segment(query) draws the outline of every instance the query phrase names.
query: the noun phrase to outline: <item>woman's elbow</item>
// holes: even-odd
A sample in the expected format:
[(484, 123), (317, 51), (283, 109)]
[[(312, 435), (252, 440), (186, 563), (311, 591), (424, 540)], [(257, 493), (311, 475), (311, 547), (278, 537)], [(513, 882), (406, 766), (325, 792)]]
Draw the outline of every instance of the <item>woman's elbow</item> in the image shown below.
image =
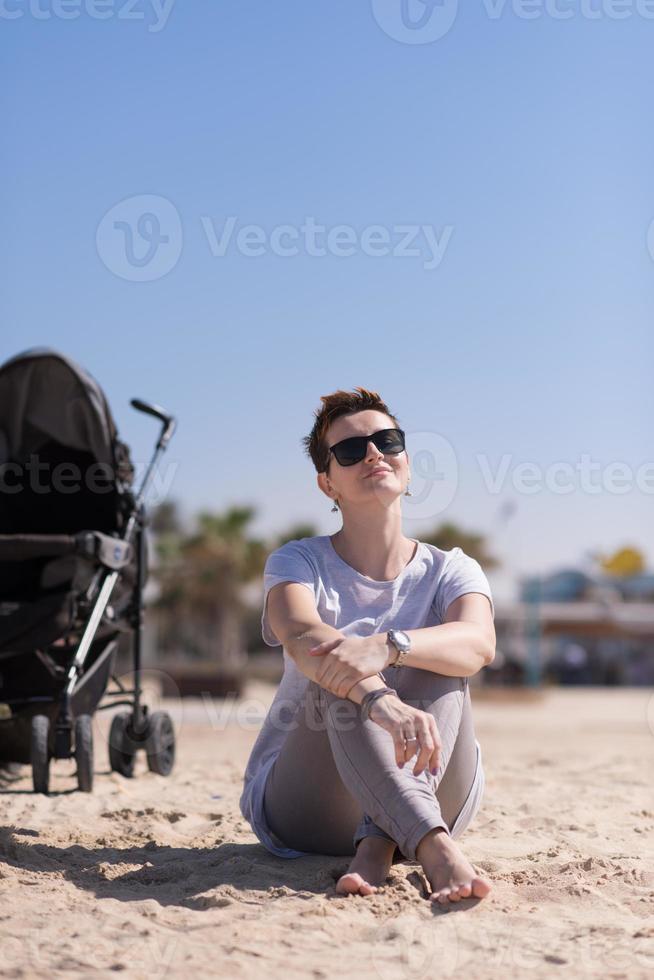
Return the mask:
[(483, 632), (477, 650), (480, 661), (479, 670), (492, 663), (495, 657), (496, 646), (495, 635), (490, 636), (487, 632)]
[(484, 660), (484, 666), (487, 666), (492, 663), (495, 657), (496, 648), (495, 647), (495, 643), (490, 644), (485, 651)]

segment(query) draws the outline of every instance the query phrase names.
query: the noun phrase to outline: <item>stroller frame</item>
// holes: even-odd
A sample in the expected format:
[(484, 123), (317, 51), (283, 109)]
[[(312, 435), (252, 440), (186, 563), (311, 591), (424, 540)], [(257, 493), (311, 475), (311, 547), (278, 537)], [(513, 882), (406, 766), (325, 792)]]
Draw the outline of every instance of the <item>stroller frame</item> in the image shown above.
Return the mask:
[[(132, 709), (113, 716), (109, 737), (109, 758), (111, 769), (131, 778), (137, 751), (145, 748), (149, 770), (168, 776), (174, 764), (175, 736), (172, 720), (166, 711), (149, 712), (142, 699), (142, 650), (144, 619), (143, 595), (147, 566), (145, 526), (147, 521), (144, 499), (156, 465), (176, 429), (176, 419), (159, 406), (139, 399), (131, 399), (132, 407), (161, 421), (160, 434), (136, 495), (130, 490), (124, 490), (123, 523), (119, 532), (110, 534), (92, 530), (73, 533), (0, 535), (0, 556), (8, 560), (75, 555), (94, 560), (96, 565), (83, 596), (79, 596), (75, 615), (77, 647), (73, 659), (59, 665), (46, 650), (28, 647), (58, 684), (56, 693), (4, 697), (0, 682), (0, 759), (6, 763), (31, 761), (34, 791), (48, 793), (50, 759), (76, 758), (78, 787), (83, 791), (91, 791), (93, 783), (93, 712), (125, 705)], [(133, 684), (128, 690), (113, 672), (119, 632), (132, 633)], [(130, 591), (121, 597), (126, 604), (118, 618), (110, 602), (122, 570), (131, 564), (135, 574)], [(70, 369), (78, 367), (49, 349), (35, 349), (13, 360), (45, 354), (63, 360)], [(68, 630), (65, 634), (65, 649), (76, 649)], [(109, 676), (117, 690), (106, 690)], [(20, 656), (10, 652), (5, 657)]]
[[(133, 707), (132, 716), (125, 728), (125, 733), (135, 747), (143, 747), (152, 733), (147, 706), (142, 704), (141, 665), (144, 618), (143, 592), (145, 568), (145, 515), (144, 498), (155, 467), (176, 428), (176, 420), (159, 407), (139, 399), (132, 399), (131, 404), (136, 409), (159, 418), (162, 423), (162, 430), (138, 492), (122, 539), (116, 539), (128, 547), (120, 557), (121, 564), (127, 562), (134, 538), (136, 539), (137, 575), (129, 621), (133, 631), (133, 654), (134, 688), (127, 691), (112, 673), (112, 679), (119, 689), (115, 691), (105, 691), (105, 696), (133, 695), (133, 701), (125, 699), (102, 704), (96, 710), (105, 710), (121, 705)], [(71, 714), (71, 702), (77, 681), (86, 661), (100, 623), (104, 616), (119, 575), (119, 569), (101, 571), (104, 578), (74, 659), (70, 665), (55, 725), (54, 758), (68, 758), (72, 757), (71, 744), (72, 723)]]

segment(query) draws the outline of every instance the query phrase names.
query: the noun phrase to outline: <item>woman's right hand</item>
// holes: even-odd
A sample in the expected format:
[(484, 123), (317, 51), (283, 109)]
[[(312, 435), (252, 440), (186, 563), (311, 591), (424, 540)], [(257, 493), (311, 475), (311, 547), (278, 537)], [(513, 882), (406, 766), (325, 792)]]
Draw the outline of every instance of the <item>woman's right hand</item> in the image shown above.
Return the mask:
[[(441, 741), (436, 722), (431, 714), (406, 704), (398, 696), (388, 694), (376, 699), (370, 707), (369, 718), (392, 735), (397, 763), (401, 767), (418, 751), (418, 757), (413, 773), (417, 775), (429, 768), (433, 775), (440, 766)], [(407, 736), (415, 736), (417, 741), (405, 742)]]

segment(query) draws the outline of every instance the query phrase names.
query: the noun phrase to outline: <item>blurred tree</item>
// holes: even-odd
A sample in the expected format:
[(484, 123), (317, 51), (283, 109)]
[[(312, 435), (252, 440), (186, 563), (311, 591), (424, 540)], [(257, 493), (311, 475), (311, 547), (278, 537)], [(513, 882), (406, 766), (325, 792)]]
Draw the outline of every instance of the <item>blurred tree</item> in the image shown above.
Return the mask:
[(645, 568), (645, 560), (642, 552), (636, 548), (630, 547), (623, 547), (609, 556), (598, 555), (599, 565), (605, 573), (620, 577), (626, 577), (644, 572)]
[(448, 551), (457, 546), (461, 548), (466, 554), (477, 560), (484, 569), (496, 568), (500, 563), (497, 559), (488, 553), (484, 535), (463, 530), (455, 524), (450, 522), (445, 522), (430, 532), (424, 532), (420, 534), (420, 540), (433, 545), (443, 550)]
[(312, 537), (317, 536), (318, 532), (315, 526), (309, 523), (299, 523), (292, 526), (285, 531), (278, 534), (275, 539), (275, 543), (270, 550), (274, 550), (291, 540), (297, 540), (306, 537)]
[(179, 515), (178, 506), (175, 501), (165, 501), (158, 506), (149, 516), (149, 526), (154, 534), (176, 534), (181, 532), (181, 520)]
[(246, 658), (241, 627), (247, 610), (241, 594), (243, 585), (261, 575), (268, 551), (265, 542), (248, 536), (247, 529), (256, 511), (250, 507), (232, 507), (220, 514), (203, 512), (198, 515), (193, 530), (189, 533), (182, 530), (176, 508), (169, 503), (155, 510), (150, 524), (155, 536), (156, 563), (152, 573), (159, 586), (159, 594), (153, 605), (157, 615), (160, 653), (165, 657), (186, 657), (215, 663), (232, 672), (241, 669)]

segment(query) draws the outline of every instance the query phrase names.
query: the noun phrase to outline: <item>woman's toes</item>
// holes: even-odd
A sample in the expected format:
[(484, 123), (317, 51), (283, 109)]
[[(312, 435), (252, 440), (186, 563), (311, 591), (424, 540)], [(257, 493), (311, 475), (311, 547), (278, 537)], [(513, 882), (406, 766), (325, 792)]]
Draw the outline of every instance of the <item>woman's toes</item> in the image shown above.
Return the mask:
[(486, 896), (491, 890), (491, 884), (487, 881), (477, 876), (472, 883), (472, 894), (476, 897), (481, 898)]
[(362, 880), (358, 874), (348, 873), (342, 876), (337, 883), (336, 888), (337, 893), (349, 893), (358, 890)]
[(358, 893), (362, 895), (369, 895), (375, 893), (377, 890), (376, 886), (371, 885), (357, 872), (347, 873), (340, 878), (335, 889), (337, 893), (342, 894)]
[(472, 893), (472, 888), (470, 883), (460, 883), (457, 887), (458, 894), (461, 898), (465, 898), (469, 897)]

